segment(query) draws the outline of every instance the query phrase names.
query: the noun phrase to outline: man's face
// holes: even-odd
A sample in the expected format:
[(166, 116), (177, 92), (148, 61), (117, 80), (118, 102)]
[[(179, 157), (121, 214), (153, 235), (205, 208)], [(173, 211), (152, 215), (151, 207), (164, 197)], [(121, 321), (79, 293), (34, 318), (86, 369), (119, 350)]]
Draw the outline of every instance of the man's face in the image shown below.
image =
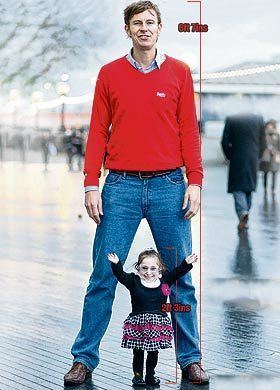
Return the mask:
[(158, 37), (162, 27), (162, 25), (158, 23), (158, 19), (156, 14), (154, 10), (150, 9), (135, 15), (131, 19), (128, 25), (125, 26), (125, 29), (129, 37), (131, 37), (133, 43), (133, 47), (142, 50), (149, 50), (155, 47)]

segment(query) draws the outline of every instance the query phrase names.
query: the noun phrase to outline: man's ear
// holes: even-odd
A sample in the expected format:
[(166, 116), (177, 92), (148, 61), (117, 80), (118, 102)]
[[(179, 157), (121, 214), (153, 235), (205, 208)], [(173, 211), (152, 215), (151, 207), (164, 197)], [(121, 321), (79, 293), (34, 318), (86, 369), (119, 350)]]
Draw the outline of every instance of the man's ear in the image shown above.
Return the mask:
[(125, 31), (126, 31), (128, 37), (131, 38), (131, 35), (130, 30), (128, 25), (123, 26), (125, 27)]

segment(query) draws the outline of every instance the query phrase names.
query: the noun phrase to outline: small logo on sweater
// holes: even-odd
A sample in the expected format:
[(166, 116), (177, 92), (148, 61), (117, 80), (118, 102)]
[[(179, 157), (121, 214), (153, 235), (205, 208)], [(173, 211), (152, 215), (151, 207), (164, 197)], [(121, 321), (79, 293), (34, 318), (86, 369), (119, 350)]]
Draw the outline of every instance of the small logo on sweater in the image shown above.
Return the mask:
[(163, 98), (167, 97), (165, 96), (167, 95), (163, 92), (157, 92), (157, 96)]

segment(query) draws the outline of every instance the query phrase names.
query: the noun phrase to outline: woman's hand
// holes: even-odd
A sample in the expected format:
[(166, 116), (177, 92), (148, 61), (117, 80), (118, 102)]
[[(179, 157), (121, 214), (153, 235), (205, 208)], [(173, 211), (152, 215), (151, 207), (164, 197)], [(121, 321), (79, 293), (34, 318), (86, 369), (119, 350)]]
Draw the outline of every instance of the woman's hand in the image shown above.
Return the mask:
[(185, 258), (185, 260), (187, 264), (191, 264), (197, 262), (198, 260), (198, 256), (195, 254), (191, 254), (191, 255)]
[(117, 264), (119, 262), (119, 258), (118, 258), (117, 254), (113, 253), (109, 253), (107, 256), (109, 261), (115, 264)]

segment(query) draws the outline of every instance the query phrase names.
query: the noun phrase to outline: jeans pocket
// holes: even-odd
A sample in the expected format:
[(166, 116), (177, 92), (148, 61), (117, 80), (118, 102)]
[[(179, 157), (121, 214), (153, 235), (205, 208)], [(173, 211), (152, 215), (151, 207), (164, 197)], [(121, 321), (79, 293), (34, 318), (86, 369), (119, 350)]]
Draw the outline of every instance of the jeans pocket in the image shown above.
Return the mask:
[(165, 176), (166, 180), (171, 183), (177, 185), (182, 185), (180, 184), (184, 183), (184, 177), (181, 171), (182, 170), (177, 169), (176, 171), (172, 172)]
[(117, 174), (117, 173), (110, 172), (107, 176), (105, 180), (105, 185), (113, 185), (117, 183), (121, 180), (122, 176), (121, 174)]

